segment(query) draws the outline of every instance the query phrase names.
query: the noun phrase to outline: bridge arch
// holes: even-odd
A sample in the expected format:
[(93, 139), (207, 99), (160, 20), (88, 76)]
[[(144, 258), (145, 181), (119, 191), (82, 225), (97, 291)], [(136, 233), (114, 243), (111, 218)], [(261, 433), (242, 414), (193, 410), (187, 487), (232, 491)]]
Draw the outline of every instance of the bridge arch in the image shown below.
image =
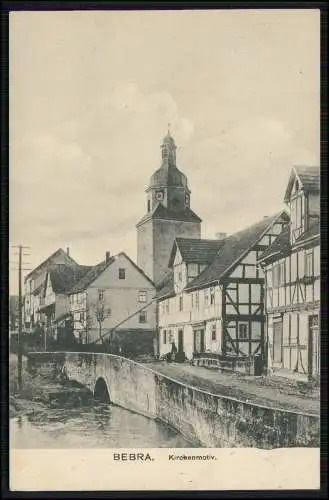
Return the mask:
[(106, 380), (101, 376), (96, 379), (96, 381), (93, 392), (94, 399), (103, 403), (105, 403), (109, 404), (111, 401), (109, 388)]

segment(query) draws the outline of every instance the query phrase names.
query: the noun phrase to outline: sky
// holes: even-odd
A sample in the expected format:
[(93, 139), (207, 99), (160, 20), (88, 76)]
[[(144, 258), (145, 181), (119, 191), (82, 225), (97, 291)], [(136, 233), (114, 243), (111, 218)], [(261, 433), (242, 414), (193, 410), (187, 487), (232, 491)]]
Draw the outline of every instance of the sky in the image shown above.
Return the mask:
[[(284, 193), (292, 165), (320, 165), (320, 16), (317, 10), (184, 11), (15, 12), (10, 14), (10, 124), (10, 245), (22, 244), (30, 246), (25, 268), (34, 268), (58, 248), (70, 248), (70, 254), (79, 264), (92, 265), (104, 259), (106, 250), (113, 254), (124, 251), (136, 261), (137, 239), (135, 225), (146, 212), (146, 190), (151, 175), (161, 164), (161, 144), (169, 123), (177, 148), (177, 166), (187, 175), (191, 194), (191, 207), (202, 219), (202, 238), (214, 238), (217, 232), (232, 233), (282, 209)], [(11, 249), (10, 293), (17, 293), (16, 257)]]

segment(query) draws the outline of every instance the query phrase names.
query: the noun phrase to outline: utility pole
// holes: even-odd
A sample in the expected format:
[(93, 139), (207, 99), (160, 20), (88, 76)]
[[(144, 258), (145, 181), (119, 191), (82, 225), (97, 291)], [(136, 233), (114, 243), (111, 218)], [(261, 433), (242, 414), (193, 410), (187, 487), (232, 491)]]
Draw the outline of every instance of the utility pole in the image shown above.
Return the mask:
[(20, 392), (22, 388), (22, 351), (21, 347), (22, 333), (22, 315), (23, 311), (22, 290), (22, 246), (19, 246), (19, 272), (18, 281), (19, 281), (18, 285), (19, 289), (19, 317), (18, 340), (18, 385)]
[[(18, 373), (18, 387), (21, 392), (22, 386), (22, 341), (23, 319), (23, 299), (22, 288), (23, 254), (23, 249), (30, 248), (26, 246), (21, 245), (13, 246), (13, 247), (18, 249), (18, 290), (19, 298), (18, 296), (19, 314), (18, 337), (18, 361), (17, 365)], [(25, 271), (30, 269), (24, 268)]]

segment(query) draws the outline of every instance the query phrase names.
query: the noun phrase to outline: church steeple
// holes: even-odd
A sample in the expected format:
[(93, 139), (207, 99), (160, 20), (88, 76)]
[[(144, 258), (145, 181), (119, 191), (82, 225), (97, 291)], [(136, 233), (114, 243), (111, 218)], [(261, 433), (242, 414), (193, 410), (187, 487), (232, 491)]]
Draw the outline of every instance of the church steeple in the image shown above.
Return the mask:
[(161, 145), (162, 153), (162, 158), (163, 164), (167, 164), (173, 166), (177, 165), (176, 164), (176, 150), (177, 148), (174, 140), (170, 133), (170, 124), (168, 124), (168, 131), (166, 136), (164, 137), (162, 147)]
[(168, 271), (168, 263), (174, 239), (178, 237), (201, 238), (201, 219), (190, 209), (190, 191), (186, 175), (177, 168), (176, 161), (176, 145), (168, 127), (168, 133), (164, 138), (161, 146), (162, 160), (161, 166), (152, 175), (146, 191), (147, 197), (147, 212), (137, 225), (138, 245), (137, 263), (155, 283), (159, 283)]
[(148, 189), (146, 190), (147, 194), (147, 202), (148, 212), (151, 212), (159, 203), (172, 210), (182, 212), (189, 206), (190, 200), (190, 191), (188, 185), (187, 177), (179, 170), (176, 164), (176, 145), (168, 127), (168, 133), (164, 138), (161, 146), (162, 154), (162, 162), (161, 166), (151, 177)]

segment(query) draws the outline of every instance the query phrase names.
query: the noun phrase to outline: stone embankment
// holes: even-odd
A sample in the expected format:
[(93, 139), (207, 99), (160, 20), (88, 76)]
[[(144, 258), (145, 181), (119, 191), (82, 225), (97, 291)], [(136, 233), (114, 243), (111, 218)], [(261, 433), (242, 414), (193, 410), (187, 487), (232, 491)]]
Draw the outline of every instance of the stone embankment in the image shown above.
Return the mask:
[(9, 414), (10, 418), (43, 412), (45, 407), (58, 408), (77, 406), (82, 403), (87, 404), (92, 400), (92, 393), (86, 388), (79, 386), (73, 381), (65, 382), (50, 379), (39, 374), (31, 374), (27, 368), (27, 358), (23, 355), (22, 372), (22, 389), (18, 388), (17, 356), (11, 353), (9, 364)]
[(99, 387), (106, 387), (112, 403), (154, 419), (158, 419), (180, 431), (187, 439), (207, 447), (256, 447), (260, 448), (299, 447), (303, 446), (318, 447), (320, 439), (319, 415), (306, 412), (252, 403), (225, 395), (212, 393), (190, 385), (167, 375), (150, 367), (122, 357), (108, 354), (80, 353), (34, 353), (29, 356), (30, 369), (36, 373), (43, 373), (54, 378), (65, 377), (69, 380), (73, 380), (83, 385), (93, 392)]

